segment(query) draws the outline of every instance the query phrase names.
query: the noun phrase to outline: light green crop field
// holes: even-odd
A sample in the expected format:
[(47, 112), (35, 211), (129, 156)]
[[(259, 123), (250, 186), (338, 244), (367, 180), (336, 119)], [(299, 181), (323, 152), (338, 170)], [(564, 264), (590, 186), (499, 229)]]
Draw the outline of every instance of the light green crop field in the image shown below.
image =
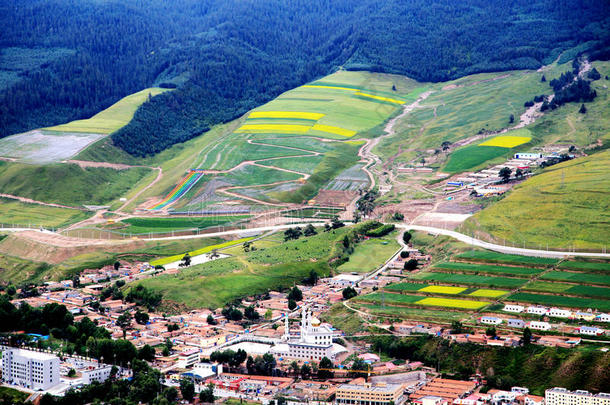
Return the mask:
[(610, 271), (610, 262), (595, 262), (569, 261), (565, 261), (560, 263), (558, 267), (564, 269), (577, 270), (587, 272), (603, 272)]
[(496, 241), (506, 240), (521, 245), (525, 242), (526, 247), (544, 247), (564, 249), (572, 247), (579, 249), (602, 249), (607, 246), (610, 233), (610, 199), (606, 196), (610, 186), (610, 151), (603, 151), (583, 158), (579, 158), (549, 167), (540, 174), (532, 177), (514, 188), (505, 198), (477, 213), (465, 223), (465, 227), (481, 229), (494, 237)]
[(29, 226), (58, 227), (65, 226), (88, 218), (90, 215), (85, 212), (80, 210), (47, 206), (36, 204), (25, 203), (15, 200), (0, 197), (0, 223), (5, 224)]
[(610, 299), (610, 288), (604, 287), (599, 287), (583, 285), (578, 285), (556, 282), (534, 281), (523, 287), (523, 290), (543, 292), (554, 293), (561, 293), (569, 295), (573, 295), (589, 297), (596, 297)]
[(188, 229), (203, 229), (209, 227), (220, 225), (226, 225), (231, 223), (249, 218), (249, 215), (228, 215), (226, 216), (202, 217), (174, 218), (129, 218), (120, 222), (127, 225), (119, 228), (116, 223), (113, 227), (117, 232), (136, 234), (159, 233), (170, 232), (175, 230)]
[(125, 126), (133, 117), (138, 107), (150, 98), (169, 90), (160, 88), (148, 88), (125, 97), (106, 109), (88, 119), (78, 120), (56, 126), (45, 128), (49, 130), (63, 132), (73, 132), (94, 133), (109, 134)]
[(552, 271), (541, 276), (541, 279), (550, 280), (555, 280), (573, 282), (577, 283), (592, 284), (597, 284), (610, 285), (610, 275), (606, 274), (593, 274), (577, 272), (556, 271)]
[(596, 309), (600, 311), (610, 311), (610, 300), (587, 298), (571, 297), (559, 295), (549, 295), (526, 293), (517, 293), (508, 297), (507, 300), (511, 301), (531, 303), (545, 305), (558, 306), (574, 308), (587, 308)]
[(538, 274), (544, 271), (543, 269), (531, 268), (526, 267), (502, 266), (494, 265), (476, 264), (456, 262), (444, 262), (435, 264), (434, 268), (440, 270), (449, 270), (463, 272), (470, 272), (496, 274), (501, 274), (521, 276), (529, 276)]
[(458, 259), (467, 261), (480, 262), (515, 264), (521, 264), (536, 267), (546, 267), (557, 264), (558, 259), (523, 256), (499, 253), (487, 250), (470, 250), (454, 256)]
[(412, 320), (417, 320), (448, 321), (460, 320), (466, 315), (462, 312), (417, 308), (401, 307), (363, 304), (357, 306), (360, 310), (364, 310), (374, 315), (389, 316)]
[(348, 261), (337, 268), (339, 272), (355, 272), (362, 273), (371, 271), (379, 267), (395, 253), (400, 246), (396, 240), (397, 231), (395, 231), (382, 238), (373, 238), (360, 242), (355, 246), (354, 251), (350, 256)]
[(413, 276), (414, 279), (429, 281), (433, 281), (452, 284), (475, 285), (484, 285), (492, 287), (517, 287), (527, 283), (526, 279), (477, 275), (429, 272), (425, 272)]

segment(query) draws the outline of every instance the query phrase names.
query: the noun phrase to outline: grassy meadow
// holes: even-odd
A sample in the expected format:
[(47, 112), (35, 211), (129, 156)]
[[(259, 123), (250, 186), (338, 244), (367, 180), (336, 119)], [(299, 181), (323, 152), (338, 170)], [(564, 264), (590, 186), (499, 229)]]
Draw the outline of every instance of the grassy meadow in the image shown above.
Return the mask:
[(16, 200), (0, 197), (0, 223), (15, 225), (53, 227), (63, 227), (87, 218), (91, 215), (81, 210), (46, 206), (37, 204), (24, 203)]
[(398, 232), (394, 231), (386, 236), (379, 238), (373, 238), (360, 242), (355, 246), (354, 251), (349, 257), (349, 261), (339, 266), (337, 270), (343, 273), (351, 272), (364, 273), (372, 271), (380, 266), (397, 251), (400, 246), (396, 240)]
[(610, 201), (607, 197), (607, 192), (610, 188), (610, 151), (603, 151), (583, 158), (579, 158), (549, 167), (537, 175), (516, 186), (505, 198), (477, 213), (466, 222), (466, 227), (476, 227), (489, 234), (497, 241), (504, 239), (521, 245), (525, 242), (526, 247), (536, 247), (566, 249), (570, 248), (598, 250), (608, 246), (608, 236), (610, 232)]
[(68, 123), (46, 128), (48, 130), (63, 132), (75, 132), (92, 133), (109, 134), (116, 131), (129, 123), (139, 106), (148, 100), (149, 96), (150, 98), (169, 90), (160, 88), (148, 88), (125, 97), (106, 109), (87, 119), (73, 121)]

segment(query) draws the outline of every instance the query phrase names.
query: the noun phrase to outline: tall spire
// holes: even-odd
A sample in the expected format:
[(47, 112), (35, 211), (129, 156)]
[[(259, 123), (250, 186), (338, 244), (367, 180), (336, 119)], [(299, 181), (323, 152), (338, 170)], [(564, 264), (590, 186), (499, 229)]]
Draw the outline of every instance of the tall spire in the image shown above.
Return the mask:
[(284, 314), (285, 320), (285, 328), (284, 337), (286, 341), (288, 341), (290, 336), (289, 333), (289, 326), (288, 313), (286, 313)]

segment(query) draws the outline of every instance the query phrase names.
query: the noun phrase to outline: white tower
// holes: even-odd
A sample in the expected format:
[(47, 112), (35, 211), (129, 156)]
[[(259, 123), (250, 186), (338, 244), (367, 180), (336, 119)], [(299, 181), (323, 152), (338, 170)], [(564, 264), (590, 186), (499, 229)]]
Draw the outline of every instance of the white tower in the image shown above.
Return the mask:
[(284, 315), (285, 325), (285, 329), (283, 338), (285, 341), (289, 341), (290, 336), (289, 331), (289, 322), (288, 315), (286, 312)]

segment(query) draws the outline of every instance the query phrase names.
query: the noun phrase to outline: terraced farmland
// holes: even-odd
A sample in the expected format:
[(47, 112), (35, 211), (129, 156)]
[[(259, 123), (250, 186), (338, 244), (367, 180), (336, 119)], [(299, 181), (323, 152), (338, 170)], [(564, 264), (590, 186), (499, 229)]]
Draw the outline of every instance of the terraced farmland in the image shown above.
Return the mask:
[(573, 308), (596, 309), (600, 311), (610, 311), (610, 300), (597, 299), (589, 298), (571, 297), (559, 295), (550, 295), (527, 293), (517, 293), (507, 297), (507, 301), (537, 304)]
[(527, 282), (527, 280), (518, 278), (498, 277), (479, 275), (473, 275), (446, 273), (431, 272), (427, 273), (422, 273), (414, 276), (415, 279), (428, 281), (443, 282), (441, 283), (468, 285), (483, 285), (493, 287), (508, 287), (513, 288), (521, 286)]
[(566, 281), (573, 282), (588, 284), (595, 284), (610, 285), (610, 275), (600, 274), (580, 273), (560, 271), (552, 271), (541, 276), (541, 279), (548, 280)]
[(516, 255), (506, 254), (485, 250), (470, 250), (454, 256), (456, 259), (470, 261), (495, 263), (516, 264), (523, 264), (535, 267), (547, 267), (558, 263), (558, 259), (536, 257), (532, 257)]

